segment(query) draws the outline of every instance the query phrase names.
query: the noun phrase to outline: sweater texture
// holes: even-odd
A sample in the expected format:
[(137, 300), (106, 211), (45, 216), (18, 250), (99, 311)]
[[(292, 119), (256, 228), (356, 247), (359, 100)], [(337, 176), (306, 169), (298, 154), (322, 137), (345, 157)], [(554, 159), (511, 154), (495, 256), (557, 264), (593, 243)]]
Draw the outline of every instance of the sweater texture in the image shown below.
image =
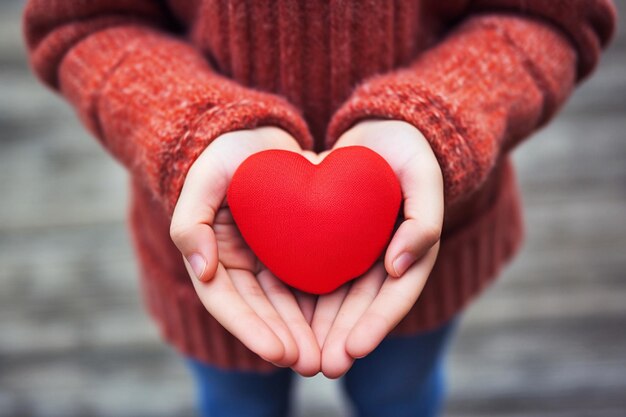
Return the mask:
[(616, 12), (611, 0), (366, 0), (287, 0), (265, 1), (237, 0), (29, 0), (23, 14), (23, 30), (32, 69), (42, 82), (66, 98), (105, 150), (128, 169), (131, 194), (128, 221), (140, 268), (143, 301), (160, 329), (162, 337), (182, 353), (223, 368), (269, 370), (274, 368), (235, 339), (202, 306), (169, 233), (169, 223), (188, 168), (213, 139), (229, 131), (271, 125), (290, 131), (303, 148), (320, 152), (331, 147), (340, 135), (360, 120), (374, 118), (405, 120), (418, 128), (429, 142), (442, 169), (444, 184), (444, 225), (439, 256), (420, 298), (392, 334), (408, 334), (434, 328), (454, 316), (483, 290), (520, 248), (524, 234), (519, 191), (509, 151), (555, 116), (574, 88), (592, 72), (614, 32)]

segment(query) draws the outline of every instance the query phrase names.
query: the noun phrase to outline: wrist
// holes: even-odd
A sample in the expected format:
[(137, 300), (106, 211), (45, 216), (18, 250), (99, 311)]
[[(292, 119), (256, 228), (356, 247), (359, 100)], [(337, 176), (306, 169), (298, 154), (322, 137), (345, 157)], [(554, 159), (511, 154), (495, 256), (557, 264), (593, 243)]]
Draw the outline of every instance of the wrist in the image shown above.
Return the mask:
[(417, 158), (420, 164), (427, 164), (440, 172), (440, 167), (435, 154), (428, 140), (416, 126), (403, 120), (371, 118), (361, 120), (341, 135), (335, 143), (332, 149), (344, 146), (359, 145), (368, 147), (387, 159), (391, 158), (397, 161), (400, 153), (407, 158)]
[(300, 143), (287, 131), (280, 127), (268, 125), (258, 127), (252, 130), (262, 137), (262, 145), (266, 147), (265, 149), (277, 149), (296, 150), (300, 151), (302, 149)]
[(222, 170), (223, 174), (229, 179), (236, 169), (245, 159), (251, 155), (265, 150), (274, 149), (282, 149), (297, 152), (301, 151), (300, 146), (296, 139), (284, 130), (280, 128), (272, 126), (263, 126), (255, 128), (230, 131), (220, 135), (210, 142), (190, 166), (190, 170), (193, 170), (196, 165), (202, 165), (206, 164), (205, 160), (210, 160), (210, 165)]

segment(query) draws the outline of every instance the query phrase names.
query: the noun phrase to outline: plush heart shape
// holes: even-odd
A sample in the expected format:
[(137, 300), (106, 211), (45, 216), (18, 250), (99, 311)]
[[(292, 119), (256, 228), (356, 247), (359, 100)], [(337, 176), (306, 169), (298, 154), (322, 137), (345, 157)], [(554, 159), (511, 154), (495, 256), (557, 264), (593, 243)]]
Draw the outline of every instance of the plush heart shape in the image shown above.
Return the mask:
[(246, 242), (262, 263), (280, 279), (291, 286), (308, 293), (321, 294), (330, 292), (367, 271), (379, 257), (389, 242), (397, 218), (402, 196), (399, 182), (389, 164), (378, 154), (364, 146), (347, 146), (332, 151), (317, 166), (300, 154), (284, 150), (267, 150), (249, 156), (237, 169), (228, 188), (227, 198), (233, 218)]

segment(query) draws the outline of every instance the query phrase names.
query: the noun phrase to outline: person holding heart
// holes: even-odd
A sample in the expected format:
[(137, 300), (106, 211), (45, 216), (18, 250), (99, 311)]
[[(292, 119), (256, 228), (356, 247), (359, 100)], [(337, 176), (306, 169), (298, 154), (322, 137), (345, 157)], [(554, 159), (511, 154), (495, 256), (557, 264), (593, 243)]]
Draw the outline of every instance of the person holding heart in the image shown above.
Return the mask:
[[(511, 151), (555, 115), (578, 84), (591, 74), (615, 29), (616, 11), (611, 0), (542, 1), (534, 0), (398, 1), (306, 1), (248, 2), (241, 0), (120, 0), (68, 1), (29, 0), (24, 11), (24, 34), (32, 69), (45, 84), (65, 97), (104, 148), (130, 171), (131, 194), (129, 225), (140, 267), (143, 299), (166, 341), (184, 356), (197, 381), (201, 413), (208, 416), (283, 416), (289, 411), (289, 389), (294, 371), (307, 377), (321, 372), (329, 378), (341, 378), (358, 416), (434, 416), (440, 413), (445, 395), (445, 351), (463, 310), (516, 254), (523, 240), (523, 220)], [(380, 155), (397, 179), (402, 196), (398, 222), (378, 259), (359, 275), (335, 288), (312, 295), (286, 284), (268, 267), (243, 237), (226, 198), (233, 176), (250, 156), (269, 150), (290, 151), (320, 167), (335, 151), (356, 145)], [(276, 175), (298, 175), (287, 162), (275, 164)], [(379, 218), (359, 219), (376, 225)]]

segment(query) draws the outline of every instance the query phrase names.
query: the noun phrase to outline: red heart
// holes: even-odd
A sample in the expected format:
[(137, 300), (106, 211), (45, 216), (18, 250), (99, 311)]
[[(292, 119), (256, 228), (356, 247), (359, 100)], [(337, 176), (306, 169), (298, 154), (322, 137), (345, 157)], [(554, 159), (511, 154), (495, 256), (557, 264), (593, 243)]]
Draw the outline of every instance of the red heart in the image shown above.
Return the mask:
[(284, 150), (267, 150), (249, 156), (235, 172), (227, 192), (227, 200), (234, 219), (245, 241), (265, 266), (288, 285), (309, 293), (322, 294), (330, 292), (367, 271), (379, 257), (389, 242), (398, 213), (402, 197), (400, 185), (391, 167), (380, 155), (363, 146), (350, 146), (337, 149), (327, 155), (317, 166), (300, 154)]

